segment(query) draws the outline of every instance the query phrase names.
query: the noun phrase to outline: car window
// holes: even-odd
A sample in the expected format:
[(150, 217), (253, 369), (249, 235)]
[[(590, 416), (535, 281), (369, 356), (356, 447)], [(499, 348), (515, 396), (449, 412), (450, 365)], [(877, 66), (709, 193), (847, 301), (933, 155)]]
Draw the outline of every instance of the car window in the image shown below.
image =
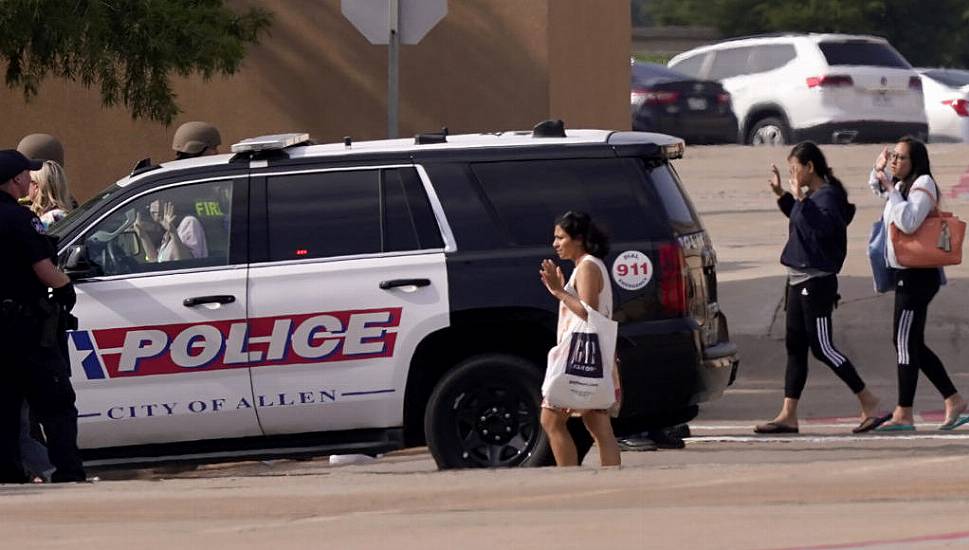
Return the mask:
[(648, 162), (645, 166), (648, 172), (647, 178), (657, 193), (673, 228), (678, 233), (688, 233), (698, 231), (702, 229), (699, 219), (689, 199), (680, 187), (679, 179), (672, 167), (666, 163), (651, 167)]
[(82, 238), (86, 247), (88, 259), (101, 274), (107, 276), (157, 272), (196, 267), (227, 265), (230, 251), (232, 192), (232, 181), (215, 181), (167, 188), (140, 196), (126, 203), (86, 232)]
[(752, 47), (740, 47), (721, 50), (716, 51), (713, 61), (709, 76), (710, 80), (719, 80), (749, 73), (750, 69), (748, 63)]
[(864, 41), (840, 41), (836, 42), (820, 42), (819, 47), (826, 59), (828, 64), (832, 66), (842, 65), (911, 68), (910, 64), (897, 52), (887, 44)]
[(969, 85), (969, 71), (953, 70), (929, 70), (924, 72), (925, 75), (947, 86), (958, 88)]
[(415, 169), (382, 170), (383, 218), (384, 251), (396, 251), (443, 248), (444, 244), (431, 207), (419, 177)]
[(414, 169), (393, 170), (355, 170), (283, 175), (267, 178), (268, 247), (270, 261), (332, 257), (444, 247), (426, 196)]
[(645, 190), (641, 172), (636, 165), (636, 159), (602, 159), (543, 160), (529, 161), (478, 163), (472, 165), (472, 170), (501, 224), (508, 230), (513, 246), (550, 246), (554, 220), (568, 210), (587, 211), (614, 241), (633, 241), (660, 237), (670, 232), (661, 216), (648, 214), (656, 209)]
[(794, 46), (790, 44), (771, 44), (753, 48), (750, 58), (750, 67), (751, 73), (756, 73), (765, 72), (777, 69), (785, 65), (796, 58), (796, 51)]
[(695, 78), (699, 78), (703, 63), (708, 54), (706, 53), (702, 53), (678, 61), (675, 63), (670, 65), (670, 68), (680, 73), (691, 76)]

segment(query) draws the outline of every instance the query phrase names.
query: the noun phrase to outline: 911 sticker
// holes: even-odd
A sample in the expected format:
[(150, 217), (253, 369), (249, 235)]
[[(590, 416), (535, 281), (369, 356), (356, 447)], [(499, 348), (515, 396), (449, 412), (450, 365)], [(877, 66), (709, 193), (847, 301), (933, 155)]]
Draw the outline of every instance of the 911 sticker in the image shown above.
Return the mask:
[(392, 357), (403, 308), (387, 308), (315, 313), (244, 320), (229, 320), (198, 324), (177, 324), (74, 331), (70, 333), (69, 346), (72, 368), (91, 380), (227, 369), (342, 361)]
[(618, 286), (626, 290), (638, 290), (643, 288), (649, 283), (653, 276), (654, 268), (648, 256), (640, 251), (631, 250), (620, 253), (613, 263), (612, 270), (612, 276)]

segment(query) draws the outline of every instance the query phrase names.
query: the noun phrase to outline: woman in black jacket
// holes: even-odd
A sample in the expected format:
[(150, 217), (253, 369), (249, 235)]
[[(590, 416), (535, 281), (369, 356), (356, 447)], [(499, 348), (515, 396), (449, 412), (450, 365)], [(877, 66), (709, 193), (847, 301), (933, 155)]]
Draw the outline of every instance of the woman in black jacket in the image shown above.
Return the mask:
[(795, 146), (788, 157), (790, 193), (782, 190), (778, 168), (772, 164), (771, 188), (778, 197), (778, 207), (789, 219), (789, 237), (781, 257), (781, 263), (787, 267), (786, 332), (787, 363), (785, 381), (785, 398), (780, 412), (773, 421), (755, 426), (755, 433), (798, 433), (797, 405), (807, 378), (809, 349), (817, 359), (829, 366), (848, 386), (860, 401), (862, 422), (852, 431), (856, 433), (869, 431), (887, 420), (889, 415), (880, 415), (877, 410), (879, 401), (865, 385), (852, 364), (833, 344), (832, 312), (838, 299), (838, 275), (845, 260), (847, 244), (846, 231), (855, 211), (841, 182), (834, 176), (818, 146), (811, 142), (802, 142)]

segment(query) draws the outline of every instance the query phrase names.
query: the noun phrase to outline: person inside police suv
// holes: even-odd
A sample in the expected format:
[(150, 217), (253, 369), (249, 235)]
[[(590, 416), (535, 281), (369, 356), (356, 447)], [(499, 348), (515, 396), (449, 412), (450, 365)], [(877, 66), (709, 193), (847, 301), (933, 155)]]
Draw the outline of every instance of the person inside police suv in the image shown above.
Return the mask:
[(176, 154), (176, 160), (219, 154), (219, 147), (221, 143), (221, 136), (218, 129), (214, 125), (201, 121), (191, 121), (182, 124), (176, 131), (173, 138), (172, 148)]
[(143, 216), (141, 211), (137, 211), (133, 228), (144, 249), (146, 258), (150, 262), (164, 262), (178, 260), (199, 259), (208, 257), (208, 250), (204, 227), (195, 215), (180, 215), (173, 200), (152, 200), (148, 206), (149, 217)]
[(71, 280), (53, 264), (54, 249), (42, 223), (32, 211), (18, 204), (18, 200), (26, 196), (30, 186), (30, 170), (38, 170), (43, 163), (28, 159), (17, 150), (0, 150), (0, 254), (4, 267), (0, 273), (0, 359), (4, 380), (0, 387), (0, 482), (24, 482), (28, 480), (23, 468), (19, 443), (21, 431), (21, 404), (25, 400), (43, 427), (47, 437), (50, 460), (56, 469), (50, 478), (54, 482), (82, 481), (86, 478), (77, 444), (77, 412), (74, 392), (69, 378), (70, 368), (60, 349), (60, 320), (73, 308), (76, 298)]

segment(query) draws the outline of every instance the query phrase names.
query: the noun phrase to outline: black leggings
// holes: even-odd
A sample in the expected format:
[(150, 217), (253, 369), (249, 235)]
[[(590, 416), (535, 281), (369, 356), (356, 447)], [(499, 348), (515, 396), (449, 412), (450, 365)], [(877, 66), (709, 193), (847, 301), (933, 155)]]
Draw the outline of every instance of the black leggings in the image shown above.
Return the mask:
[(939, 290), (940, 282), (938, 270), (934, 268), (927, 269), (906, 269), (897, 271), (896, 279), (893, 336), (898, 362), (898, 406), (912, 408), (920, 369), (945, 399), (957, 393), (941, 361), (925, 344), (924, 337), (928, 305)]
[(820, 361), (829, 366), (840, 379), (844, 381), (856, 395), (866, 387), (851, 362), (834, 346), (832, 338), (833, 329), (831, 315), (837, 299), (838, 282), (835, 274), (823, 277), (817, 277), (796, 285), (788, 285), (786, 305), (786, 332), (787, 364), (785, 380), (785, 398), (799, 399), (806, 383), (808, 370), (808, 349)]

